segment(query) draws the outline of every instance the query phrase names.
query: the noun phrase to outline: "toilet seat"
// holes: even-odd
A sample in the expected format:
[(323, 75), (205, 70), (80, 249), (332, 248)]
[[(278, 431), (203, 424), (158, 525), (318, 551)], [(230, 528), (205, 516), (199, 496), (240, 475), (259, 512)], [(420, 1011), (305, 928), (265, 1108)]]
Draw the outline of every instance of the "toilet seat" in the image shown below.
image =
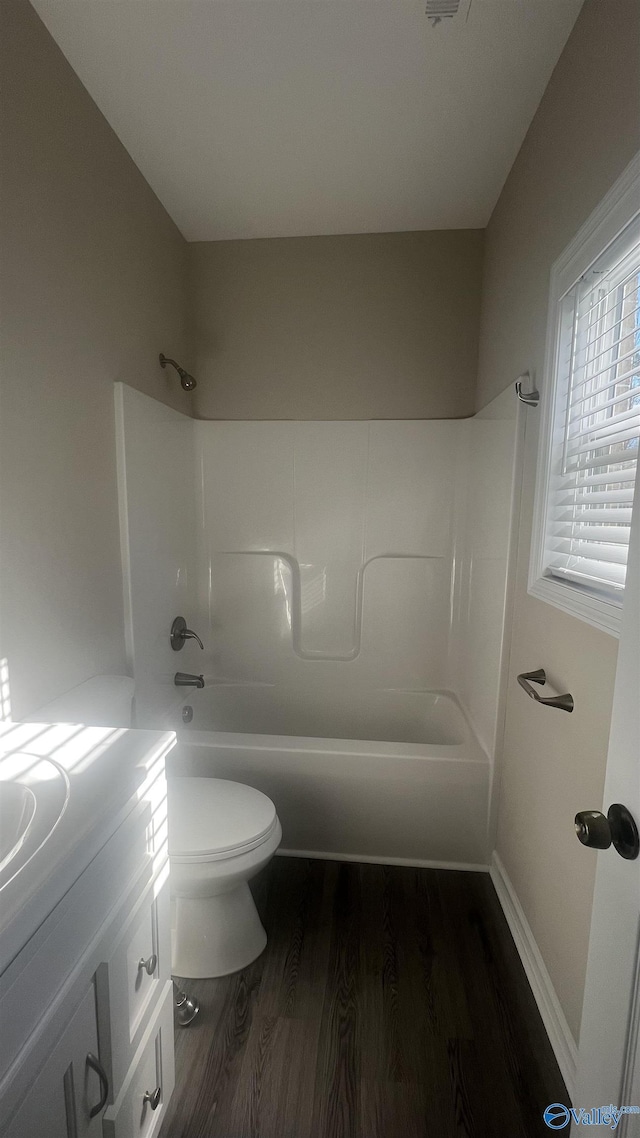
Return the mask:
[(186, 864), (221, 860), (249, 852), (269, 839), (279, 826), (274, 803), (261, 792), (246, 785), (214, 778), (177, 777), (168, 780), (169, 816), (169, 854), (174, 863)]

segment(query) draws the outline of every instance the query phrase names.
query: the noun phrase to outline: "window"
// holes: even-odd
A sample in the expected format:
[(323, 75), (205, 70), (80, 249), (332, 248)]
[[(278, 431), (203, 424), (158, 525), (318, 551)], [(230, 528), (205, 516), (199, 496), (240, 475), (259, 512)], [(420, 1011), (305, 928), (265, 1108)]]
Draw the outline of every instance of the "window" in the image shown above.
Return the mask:
[(530, 587), (532, 593), (610, 632), (618, 632), (626, 572), (640, 433), (640, 162), (635, 160), (551, 272), (550, 325), (541, 445), (539, 458)]

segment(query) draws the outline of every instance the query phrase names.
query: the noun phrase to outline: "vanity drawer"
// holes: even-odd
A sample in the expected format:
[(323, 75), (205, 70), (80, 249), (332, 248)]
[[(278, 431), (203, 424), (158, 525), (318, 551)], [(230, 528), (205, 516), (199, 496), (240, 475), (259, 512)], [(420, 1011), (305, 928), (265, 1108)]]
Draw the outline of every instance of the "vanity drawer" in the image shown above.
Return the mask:
[(111, 1100), (116, 1099), (164, 986), (170, 978), (170, 923), (168, 874), (150, 883), (140, 899), (117, 942), (110, 959), (99, 966), (96, 976), (101, 1059), (110, 1074)]
[(160, 1130), (175, 1083), (173, 1040), (173, 985), (170, 980), (164, 987), (162, 998), (144, 1034), (118, 1098), (106, 1111), (103, 1118), (103, 1138), (153, 1138)]

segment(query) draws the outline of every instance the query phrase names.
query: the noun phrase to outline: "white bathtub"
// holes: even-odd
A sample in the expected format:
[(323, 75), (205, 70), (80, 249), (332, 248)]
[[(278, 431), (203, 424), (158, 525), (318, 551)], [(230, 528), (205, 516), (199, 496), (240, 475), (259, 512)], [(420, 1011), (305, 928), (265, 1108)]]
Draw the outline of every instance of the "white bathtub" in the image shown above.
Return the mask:
[(487, 859), (487, 828), (490, 764), (452, 693), (385, 690), (313, 692), (267, 685), (212, 684), (204, 689), (190, 691), (182, 705), (193, 709), (192, 723), (186, 727), (178, 719), (179, 744), (170, 757), (169, 774), (227, 778), (252, 785), (268, 794), (276, 805), (283, 829), (283, 852), (304, 856), (345, 858), (404, 864), (485, 867)]

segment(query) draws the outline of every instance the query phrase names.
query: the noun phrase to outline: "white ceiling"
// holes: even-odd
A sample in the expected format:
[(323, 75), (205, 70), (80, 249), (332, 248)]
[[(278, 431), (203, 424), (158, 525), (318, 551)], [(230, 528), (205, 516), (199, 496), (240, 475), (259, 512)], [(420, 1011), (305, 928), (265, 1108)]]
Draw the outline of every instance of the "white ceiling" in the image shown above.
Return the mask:
[(426, 4), (395, 0), (32, 0), (37, 11), (144, 175), (187, 239), (199, 240), (474, 227), (485, 226), (583, 0), (472, 0), (468, 18), (432, 26), (423, 13)]

